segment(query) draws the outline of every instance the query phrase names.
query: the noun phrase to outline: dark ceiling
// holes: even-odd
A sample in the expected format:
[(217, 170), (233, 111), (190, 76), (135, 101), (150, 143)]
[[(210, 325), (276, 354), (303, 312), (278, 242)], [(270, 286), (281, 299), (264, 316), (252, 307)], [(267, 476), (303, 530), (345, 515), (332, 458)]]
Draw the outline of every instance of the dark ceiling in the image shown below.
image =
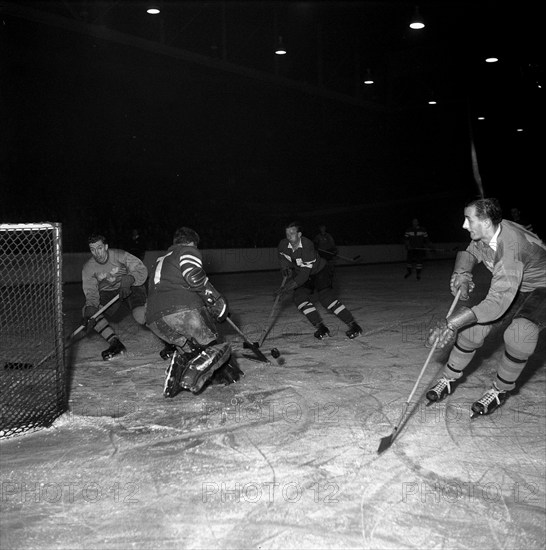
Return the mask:
[[(32, 219), (56, 218), (73, 212), (72, 202), (108, 217), (127, 209), (154, 210), (141, 216), (155, 219), (180, 202), (215, 200), (257, 205), (267, 203), (255, 222), (285, 211), (287, 202), (300, 212), (355, 212), (353, 231), (359, 231), (362, 212), (378, 221), (395, 212), (403, 218), (439, 207), (437, 223), (459, 218), (463, 197), (477, 193), (470, 146), (474, 144), (486, 193), (517, 203), (512, 194), (524, 183), (530, 208), (539, 207), (533, 198), (544, 180), (543, 20), (537, 3), (486, 1), (431, 1), (418, 3), (427, 27), (417, 32), (407, 27), (416, 7), (412, 1), (256, 2), (217, 1), (201, 2), (162, 0), (160, 16), (147, 15), (145, 1), (0, 1), (1, 92), (0, 175), (5, 182), (0, 214), (11, 220), (29, 219), (28, 211), (53, 212)], [(274, 46), (281, 35), (288, 55), (275, 56)], [(366, 87), (362, 79), (369, 68), (376, 84)], [(485, 64), (485, 55), (497, 55), (498, 63)], [(247, 220), (258, 210), (253, 205)]]
[[(227, 70), (253, 70), (257, 79), (261, 73), (316, 87), (318, 92), (340, 93), (348, 100), (368, 101), (393, 109), (422, 107), (431, 96), (442, 102), (460, 101), (468, 97), (481, 106), (510, 94), (522, 99), (544, 75), (543, 30), (537, 3), (488, 1), (436, 1), (420, 2), (418, 7), (427, 27), (418, 31), (409, 28), (408, 23), (416, 8), (415, 1), (347, 1), (311, 2), (217, 1), (201, 2), (162, 0), (155, 3), (161, 7), (160, 15), (152, 16), (146, 13), (146, 7), (154, 3), (128, 0), (93, 1), (35, 1), (0, 2), (2, 14), (12, 14), (48, 25), (128, 43), (169, 55), (194, 55), (193, 60), (206, 65), (218, 61), (217, 67)], [(272, 51), (280, 35), (287, 49), (287, 56), (275, 56)], [(361, 81), (369, 68), (376, 80), (374, 86), (365, 86)], [(483, 60), (490, 54), (500, 57), (499, 64), (487, 66)]]

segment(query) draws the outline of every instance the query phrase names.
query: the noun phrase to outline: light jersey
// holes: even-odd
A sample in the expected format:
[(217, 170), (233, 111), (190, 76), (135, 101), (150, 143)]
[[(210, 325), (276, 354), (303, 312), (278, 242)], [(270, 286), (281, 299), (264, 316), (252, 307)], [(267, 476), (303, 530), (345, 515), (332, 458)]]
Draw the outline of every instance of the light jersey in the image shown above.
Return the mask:
[(114, 291), (120, 288), (122, 275), (128, 274), (133, 276), (135, 280), (132, 286), (139, 286), (145, 283), (148, 274), (148, 270), (141, 260), (135, 256), (121, 249), (108, 248), (108, 258), (105, 264), (100, 264), (92, 257), (85, 263), (82, 269), (82, 287), (86, 300), (86, 306), (92, 306), (99, 307), (100, 303), (100, 291)]
[(530, 292), (538, 288), (546, 288), (546, 245), (538, 236), (519, 225), (507, 220), (502, 220), (500, 226), (500, 232), (497, 238), (497, 248), (495, 252), (488, 244), (478, 241), (472, 241), (466, 249), (478, 262), (482, 262), (492, 274), (492, 279), (489, 291), (485, 299), (472, 308), (479, 323), (493, 322), (504, 314), (512, 303), (518, 291), (525, 292)]
[(326, 266), (326, 260), (320, 256), (316, 250), (313, 242), (309, 239), (302, 236), (299, 247), (293, 251), (287, 238), (281, 240), (278, 247), (280, 265), (281, 269), (286, 268), (294, 268), (295, 272), (295, 276), (294, 280), (298, 287), (302, 285), (308, 280), (309, 276), (317, 273)]
[(200, 251), (195, 247), (179, 244), (170, 246), (165, 255), (157, 258), (153, 271), (150, 273), (149, 282), (146, 318), (148, 324), (159, 319), (169, 313), (183, 309), (195, 309), (203, 307), (204, 303), (197, 291), (204, 290), (204, 284), (198, 288), (190, 288), (185, 278), (185, 273), (196, 267), (202, 268), (202, 256)]

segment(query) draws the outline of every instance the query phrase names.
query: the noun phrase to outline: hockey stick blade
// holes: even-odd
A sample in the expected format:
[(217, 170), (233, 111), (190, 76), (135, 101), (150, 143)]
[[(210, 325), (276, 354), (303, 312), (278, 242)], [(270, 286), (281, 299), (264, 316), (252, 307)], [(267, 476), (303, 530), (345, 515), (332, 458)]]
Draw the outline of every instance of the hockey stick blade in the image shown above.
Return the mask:
[(266, 363), (271, 364), (270, 362), (260, 350), (250, 342), (246, 336), (232, 320), (228, 316), (226, 319), (231, 326), (241, 335), (247, 345), (247, 349), (251, 349), (258, 359), (262, 362)]

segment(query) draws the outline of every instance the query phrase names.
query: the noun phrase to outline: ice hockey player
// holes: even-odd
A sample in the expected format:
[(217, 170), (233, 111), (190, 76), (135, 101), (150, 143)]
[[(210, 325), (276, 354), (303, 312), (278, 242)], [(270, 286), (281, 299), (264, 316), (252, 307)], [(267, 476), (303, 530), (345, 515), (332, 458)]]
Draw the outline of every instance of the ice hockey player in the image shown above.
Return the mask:
[[(140, 325), (145, 325), (146, 291), (145, 283), (148, 275), (148, 270), (140, 259), (121, 249), (110, 249), (104, 234), (91, 234), (88, 239), (88, 243), (91, 254), (91, 258), (84, 264), (82, 271), (82, 287), (86, 302), (83, 308), (83, 323), (86, 327), (88, 333), (94, 330), (107, 341), (110, 347), (102, 352), (102, 359), (108, 360), (125, 353), (126, 349), (109, 323), (106, 317), (113, 318), (124, 303), (131, 310), (133, 318)], [(108, 308), (105, 312), (94, 319), (91, 318), (99, 311), (100, 307), (106, 304), (119, 293), (120, 299)]]
[(332, 276), (325, 259), (318, 254), (312, 241), (302, 235), (301, 225), (297, 222), (291, 222), (285, 228), (286, 237), (279, 242), (278, 249), (281, 274), (286, 281), (278, 290), (276, 294), (283, 296), (293, 292), (293, 301), (299, 310), (316, 329), (314, 335), (318, 340), (330, 335), (330, 331), (323, 322), (319, 313), (311, 300), (311, 296), (316, 292), (320, 303), (331, 313), (348, 325), (347, 336), (352, 339), (361, 334), (362, 330), (355, 320), (352, 314), (336, 297), (332, 287)]
[(330, 276), (333, 277), (338, 254), (338, 250), (334, 239), (331, 234), (326, 231), (326, 225), (322, 223), (319, 227), (319, 233), (314, 237), (313, 241), (319, 255), (325, 259), (327, 263), (327, 267), (330, 272)]
[(412, 269), (415, 268), (417, 281), (421, 279), (421, 273), (423, 269), (424, 261), (427, 255), (425, 250), (430, 249), (432, 251), (433, 247), (426, 230), (419, 222), (418, 218), (413, 218), (411, 227), (406, 230), (404, 236), (404, 242), (407, 253), (406, 258), (406, 273), (403, 278), (407, 279), (412, 273)]
[(486, 298), (472, 307), (460, 307), (429, 334), (428, 342), (431, 346), (438, 338), (438, 347), (442, 348), (455, 342), (443, 371), (443, 376), (427, 393), (427, 398), (434, 403), (452, 392), (463, 375), (464, 371), (492, 329), (502, 323), (509, 324), (503, 334), (504, 347), (491, 388), (471, 407), (473, 416), (489, 414), (502, 404), (516, 387), (516, 383), (528, 360), (535, 350), (539, 333), (546, 325), (546, 245), (534, 234), (515, 223), (502, 219), (502, 212), (497, 199), (487, 198), (472, 201), (465, 207), (463, 228), (470, 232), (471, 242), (465, 251), (458, 253), (450, 283), (451, 292), (455, 295), (461, 288), (460, 299), (467, 300), (474, 287), (472, 272), (475, 265), (482, 262), (493, 275)]
[(180, 227), (175, 232), (172, 245), (165, 254), (157, 259), (149, 280), (149, 292), (146, 316), (147, 326), (171, 348), (170, 361), (165, 373), (164, 397), (173, 397), (184, 389), (198, 394), (207, 382), (228, 384), (238, 381), (243, 374), (231, 356), (231, 345), (220, 338), (215, 321), (222, 323), (229, 314), (227, 301), (210, 282), (203, 268), (202, 255), (198, 248), (199, 236), (192, 228)]

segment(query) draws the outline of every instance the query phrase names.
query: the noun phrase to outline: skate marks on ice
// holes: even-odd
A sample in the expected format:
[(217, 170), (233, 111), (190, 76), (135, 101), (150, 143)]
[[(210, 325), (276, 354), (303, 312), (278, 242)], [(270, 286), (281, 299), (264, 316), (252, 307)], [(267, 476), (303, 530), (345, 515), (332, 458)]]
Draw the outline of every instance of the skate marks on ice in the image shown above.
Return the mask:
[[(189, 548), (475, 548), (543, 548), (544, 479), (539, 435), (544, 422), (544, 410), (527, 406), (520, 414), (521, 422), (505, 422), (504, 416), (470, 420), (466, 409), (458, 414), (458, 403), (480, 396), (493, 368), (494, 354), (440, 406), (423, 409), (417, 404), (389, 451), (377, 456), (378, 441), (391, 431), (427, 354), (423, 344), (424, 313), (435, 307), (442, 314), (451, 299), (445, 288), (450, 269), (440, 270), (441, 282), (426, 278), (395, 293), (404, 266), (339, 269), (346, 304), (364, 329), (375, 333), (349, 341), (343, 334), (318, 342), (289, 303), (263, 345), (264, 353), (275, 347), (287, 358), (284, 367), (239, 360), (246, 377), (233, 386), (211, 386), (198, 396), (183, 392), (170, 400), (161, 396), (165, 365), (158, 355), (162, 346), (140, 333), (132, 339), (129, 324), (121, 324), (120, 334), (129, 352), (125, 358), (108, 362), (99, 361), (104, 342), (96, 338), (85, 339), (75, 358), (71, 391), (71, 410), (50, 429), (2, 445), (3, 481), (10, 483), (3, 503), (2, 548), (129, 548), (158, 549)], [(225, 290), (231, 304), (236, 303), (241, 327), (255, 325), (270, 311), (257, 296), (266, 295), (271, 282), (257, 275), (249, 280), (257, 292), (237, 293), (243, 275)], [(537, 367), (530, 382), (498, 411), (512, 415), (520, 399), (543, 404), (544, 368)], [(424, 376), (418, 394), (433, 382), (442, 362), (434, 360)], [(32, 490), (38, 482), (40, 502), (22, 500), (20, 488), (25, 481)], [(64, 486), (60, 500), (52, 490)], [(241, 351), (240, 341), (234, 340), (234, 351)]]

